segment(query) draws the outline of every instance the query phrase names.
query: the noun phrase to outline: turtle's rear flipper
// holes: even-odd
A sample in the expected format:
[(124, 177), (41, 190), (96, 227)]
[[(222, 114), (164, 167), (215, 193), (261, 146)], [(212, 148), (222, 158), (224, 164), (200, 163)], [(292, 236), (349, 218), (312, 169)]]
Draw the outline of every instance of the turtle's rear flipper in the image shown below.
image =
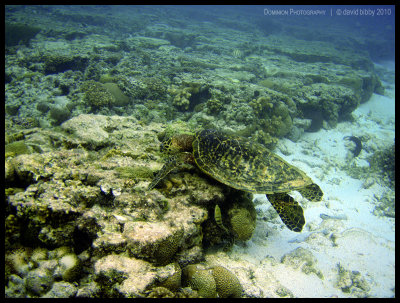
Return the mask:
[(308, 186), (307, 186), (302, 189), (298, 189), (302, 196), (312, 202), (318, 202), (322, 200), (323, 194), (322, 190), (320, 188), (317, 184), (312, 184)]
[(169, 174), (172, 170), (178, 166), (178, 162), (176, 158), (177, 157), (173, 157), (169, 159), (168, 160), (164, 165), (150, 184), (149, 183), (148, 190), (149, 190), (153, 189), (157, 184)]
[(301, 232), (302, 229), (305, 223), (304, 213), (302, 208), (292, 197), (285, 193), (276, 193), (274, 194), (266, 194), (268, 199), (274, 208), (277, 212), (284, 224), (291, 230), (295, 232)]

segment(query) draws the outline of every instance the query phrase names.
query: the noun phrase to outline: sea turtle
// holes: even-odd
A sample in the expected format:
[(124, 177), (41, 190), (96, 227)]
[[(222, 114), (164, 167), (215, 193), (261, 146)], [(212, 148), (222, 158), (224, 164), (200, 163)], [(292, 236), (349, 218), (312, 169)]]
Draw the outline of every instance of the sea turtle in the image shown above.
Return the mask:
[(161, 146), (161, 150), (174, 154), (165, 164), (148, 187), (149, 190), (153, 189), (169, 172), (183, 162), (193, 162), (205, 173), (220, 182), (231, 187), (251, 193), (264, 193), (286, 226), (292, 231), (300, 232), (305, 222), (303, 208), (287, 193), (295, 189), (310, 201), (321, 201), (323, 194), (321, 190), (304, 172), (288, 163), (280, 157), (261, 145), (247, 140), (243, 138), (226, 135), (216, 130), (207, 129), (199, 131), (192, 135), (186, 134), (176, 135), (164, 141)]

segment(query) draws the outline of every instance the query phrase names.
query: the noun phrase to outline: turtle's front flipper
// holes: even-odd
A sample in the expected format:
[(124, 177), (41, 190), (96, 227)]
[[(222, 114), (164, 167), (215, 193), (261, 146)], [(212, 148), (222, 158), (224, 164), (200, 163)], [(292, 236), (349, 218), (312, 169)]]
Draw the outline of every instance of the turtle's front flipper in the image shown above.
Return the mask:
[(178, 162), (175, 156), (171, 158), (169, 158), (162, 168), (158, 173), (151, 183), (149, 184), (148, 189), (149, 190), (153, 189), (159, 182), (169, 174), (172, 170), (178, 166)]
[(282, 220), (285, 225), (291, 230), (297, 232), (301, 232), (302, 229), (305, 223), (304, 213), (302, 207), (290, 196), (286, 193), (277, 193), (273, 194), (266, 194), (268, 199)]

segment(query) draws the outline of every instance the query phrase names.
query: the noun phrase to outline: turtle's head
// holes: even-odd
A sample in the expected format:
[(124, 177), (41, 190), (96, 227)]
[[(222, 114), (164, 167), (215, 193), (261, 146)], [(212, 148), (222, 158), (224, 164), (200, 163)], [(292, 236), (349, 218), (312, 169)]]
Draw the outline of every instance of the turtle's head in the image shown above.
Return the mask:
[(192, 150), (193, 135), (183, 134), (179, 134), (181, 135), (176, 135), (172, 137), (165, 139), (162, 143), (160, 147), (160, 151), (168, 153), (175, 153), (184, 151), (191, 152)]

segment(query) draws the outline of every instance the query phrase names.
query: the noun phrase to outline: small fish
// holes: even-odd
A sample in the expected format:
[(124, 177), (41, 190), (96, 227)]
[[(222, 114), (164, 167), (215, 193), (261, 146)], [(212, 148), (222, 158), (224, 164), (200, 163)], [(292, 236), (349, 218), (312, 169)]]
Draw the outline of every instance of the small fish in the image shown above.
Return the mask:
[(341, 214), (333, 216), (325, 214), (320, 214), (320, 218), (324, 220), (328, 219), (341, 220), (347, 220), (347, 216), (345, 214)]
[(232, 53), (234, 57), (238, 58), (242, 58), (243, 54), (242, 53), (239, 49), (234, 49)]
[(360, 153), (362, 149), (362, 145), (361, 141), (358, 137), (352, 136), (345, 136), (343, 139), (349, 140), (355, 143), (356, 146), (354, 150), (352, 150), (354, 157), (357, 157)]
[(227, 228), (223, 225), (222, 221), (222, 217), (220, 208), (217, 204), (215, 207), (214, 213), (214, 217), (217, 224), (220, 228), (227, 232), (228, 232)]

